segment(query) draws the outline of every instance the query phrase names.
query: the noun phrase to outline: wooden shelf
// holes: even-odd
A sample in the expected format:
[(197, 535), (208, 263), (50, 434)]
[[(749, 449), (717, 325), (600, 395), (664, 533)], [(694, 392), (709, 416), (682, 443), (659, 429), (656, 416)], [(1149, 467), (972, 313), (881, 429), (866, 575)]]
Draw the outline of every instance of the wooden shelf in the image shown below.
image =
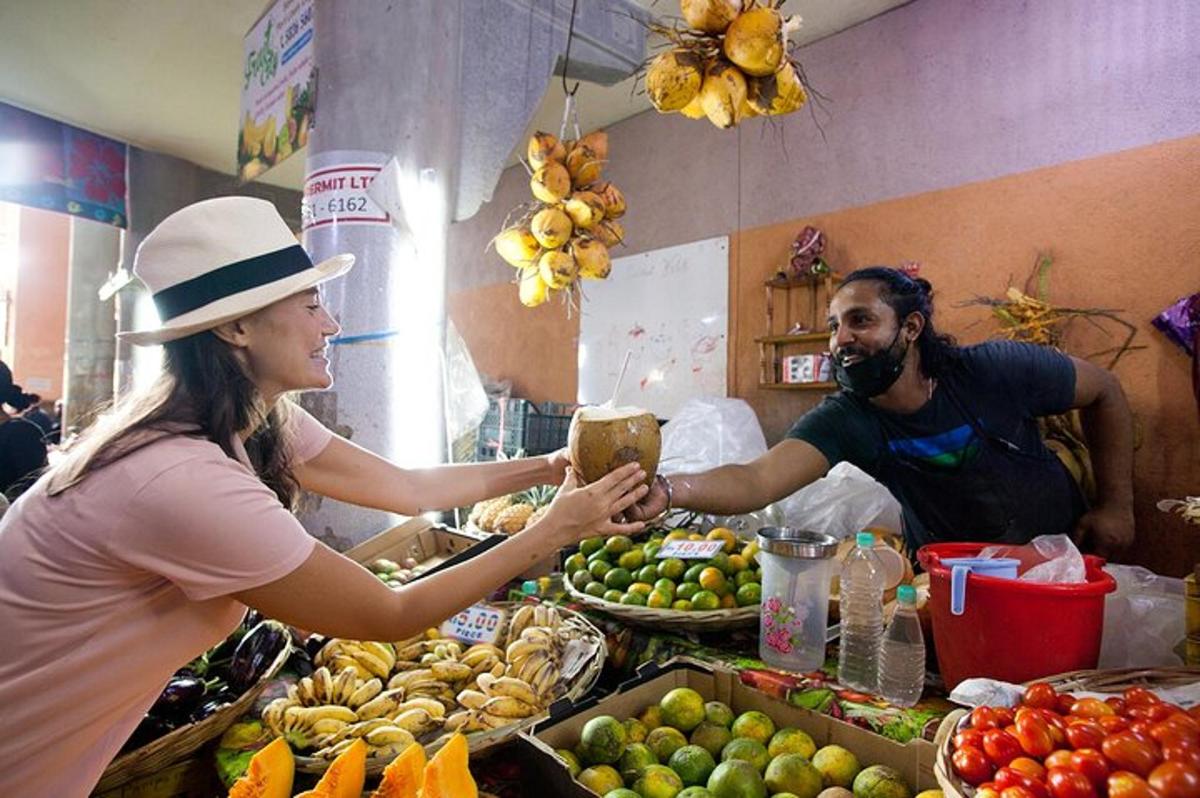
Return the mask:
[(766, 336), (754, 339), (758, 343), (781, 344), (808, 343), (819, 342), (823, 343), (829, 340), (831, 333), (827, 332), (814, 332), (810, 333)]
[(801, 286), (812, 286), (828, 282), (835, 284), (842, 282), (842, 277), (833, 273), (827, 274), (808, 275), (798, 278), (787, 277), (779, 274), (764, 282), (767, 287), (778, 288), (791, 288)]
[(838, 389), (837, 382), (823, 381), (821, 382), (795, 383), (764, 383), (760, 382), (758, 386), (760, 389), (775, 390), (815, 390), (834, 391)]

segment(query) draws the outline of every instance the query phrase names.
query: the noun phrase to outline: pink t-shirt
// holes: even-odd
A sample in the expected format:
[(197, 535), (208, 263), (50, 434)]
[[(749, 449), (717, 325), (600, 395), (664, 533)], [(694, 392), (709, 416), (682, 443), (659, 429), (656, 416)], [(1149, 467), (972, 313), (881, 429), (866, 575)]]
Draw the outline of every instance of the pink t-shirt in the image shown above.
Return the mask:
[[(0, 520), (0, 747), (0, 796), (67, 798), (86, 796), (176, 670), (232, 633), (248, 608), (229, 595), (275, 581), (303, 564), (316, 543), (252, 470), (239, 440), (233, 442), (239, 460), (230, 459), (214, 442), (172, 434), (97, 471), (56, 497), (47, 497), (45, 477), (32, 486)], [(288, 435), (295, 463), (313, 458), (325, 447), (333, 434), (297, 406)]]

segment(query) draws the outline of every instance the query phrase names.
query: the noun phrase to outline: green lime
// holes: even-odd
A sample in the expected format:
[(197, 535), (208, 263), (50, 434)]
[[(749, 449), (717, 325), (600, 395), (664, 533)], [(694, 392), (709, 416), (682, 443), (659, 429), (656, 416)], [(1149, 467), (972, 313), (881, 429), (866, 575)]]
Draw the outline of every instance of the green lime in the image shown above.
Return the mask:
[(605, 575), (603, 579), (604, 583), (608, 588), (622, 591), (626, 590), (633, 581), (633, 577), (629, 570), (620, 567), (610, 569)]
[(676, 588), (675, 594), (677, 598), (690, 600), (701, 588), (699, 584), (695, 582), (685, 581)]
[(735, 738), (748, 738), (756, 741), (766, 746), (776, 731), (775, 723), (764, 713), (757, 711), (748, 711), (738, 716), (731, 725), (731, 730)]
[(583, 539), (580, 543), (579, 551), (585, 558), (590, 556), (604, 547), (605, 542), (603, 538), (598, 536)]
[(692, 786), (686, 788), (675, 797), (678, 798), (715, 798), (714, 794), (710, 792), (707, 788), (698, 786)]
[(765, 771), (764, 778), (768, 788), (772, 793), (789, 792), (794, 794), (799, 798), (815, 798), (823, 789), (822, 775), (806, 757), (795, 753), (787, 753), (772, 759)]
[(600, 582), (596, 581), (592, 581), (585, 586), (584, 591), (586, 594), (597, 598), (602, 598), (606, 590), (605, 586)]
[(588, 556), (587, 561), (589, 565), (597, 561), (610, 562), (611, 556), (605, 549), (601, 549)]
[(734, 572), (731, 566), (729, 555), (722, 552), (717, 552), (709, 561), (709, 565), (718, 569), (723, 573), (727, 575)]
[(735, 716), (731, 708), (725, 703), (718, 701), (710, 701), (705, 704), (705, 710), (706, 720), (711, 723), (719, 725), (725, 728), (729, 728), (733, 723)]
[(718, 609), (720, 605), (720, 599), (714, 592), (707, 590), (701, 590), (693, 595), (691, 599), (694, 610), (711, 610)]
[[(645, 744), (652, 750), (660, 762), (667, 761), (674, 752), (688, 744), (687, 739), (681, 731), (668, 725), (662, 725), (652, 729), (648, 734)], [(666, 716), (664, 711), (663, 718), (665, 723)]]
[(636, 719), (646, 728), (647, 732), (651, 731), (663, 725), (661, 713), (661, 709), (657, 703), (646, 706)]
[(655, 764), (646, 767), (639, 779), (633, 784), (633, 791), (642, 798), (674, 798), (683, 789), (684, 785), (679, 775), (669, 767)]
[(627, 733), (623, 724), (611, 715), (600, 715), (587, 721), (579, 735), (585, 761), (592, 765), (616, 763), (620, 760), (627, 744)]
[(642, 798), (637, 793), (630, 789), (622, 787), (612, 790), (605, 794), (603, 798)]
[(629, 586), (628, 591), (641, 594), (643, 596), (648, 596), (653, 590), (652, 585), (642, 581), (638, 581)]
[(602, 580), (612, 567), (609, 563), (603, 560), (593, 560), (587, 569), (596, 580)]
[(690, 533), (688, 529), (682, 528), (675, 528), (665, 536), (665, 540), (686, 540)]
[(647, 766), (659, 764), (658, 759), (648, 746), (640, 742), (634, 742), (627, 745), (621, 757), (617, 766), (626, 784), (631, 784), (639, 778)]
[(690, 743), (705, 748), (715, 757), (720, 756), (722, 750), (732, 739), (732, 734), (726, 726), (706, 720), (698, 725), (693, 731), (690, 738)]
[[(772, 758), (785, 754), (799, 754), (808, 759), (812, 759), (818, 750), (811, 736), (802, 730), (790, 727), (785, 727), (776, 731), (770, 739), (768, 745), (768, 751)], [(857, 771), (856, 766), (855, 771), (850, 777), (851, 782)], [(837, 786), (848, 786), (848, 784)], [(826, 786), (836, 786), (831, 784)]]
[(815, 752), (811, 757), (812, 764), (822, 774), (824, 786), (850, 788), (861, 769), (860, 763), (856, 755), (844, 747), (833, 745), (828, 745)]
[(569, 576), (586, 567), (586, 558), (580, 551), (567, 557), (564, 563), (564, 567), (565, 573)]
[(756, 740), (736, 736), (722, 749), (720, 761), (724, 762), (735, 759), (746, 761), (753, 765), (758, 772), (765, 770), (770, 761), (770, 757), (765, 746)]
[(684, 732), (690, 732), (700, 724), (705, 718), (704, 699), (698, 692), (690, 688), (675, 688), (664, 695), (659, 703), (662, 710), (664, 723)]
[(855, 798), (909, 798), (912, 794), (902, 775), (893, 768), (881, 765), (875, 765), (862, 770), (854, 779), (852, 789)]
[(692, 601), (684, 599), (680, 599), (672, 602), (671, 607), (672, 609), (682, 611), (691, 611), (693, 608)]
[(736, 602), (739, 607), (746, 606), (756, 605), (761, 603), (761, 585), (751, 582), (738, 588), (736, 594)]
[(647, 597), (639, 592), (629, 592), (624, 594), (620, 600), (620, 603), (624, 605), (637, 606), (646, 606), (647, 602)]
[(556, 749), (555, 753), (566, 765), (572, 777), (578, 776), (582, 769), (581, 763), (574, 753), (566, 749)]
[(638, 718), (627, 718), (624, 722), (627, 731), (627, 735), (629, 743), (640, 743), (644, 742), (649, 730)]
[(646, 605), (651, 608), (662, 609), (670, 608), (673, 600), (671, 595), (665, 591), (655, 589), (647, 596)]
[(636, 574), (637, 581), (641, 582), (652, 583), (657, 580), (658, 576), (656, 565), (653, 564), (649, 564), (642, 567)]
[(577, 779), (583, 786), (600, 795), (604, 795), (623, 786), (620, 774), (611, 765), (597, 765), (586, 769), (580, 773)]
[(593, 581), (591, 574), (586, 568), (573, 573), (570, 578), (572, 586), (577, 590), (583, 591), (589, 583)]
[(673, 580), (679, 580), (683, 575), (686, 570), (686, 565), (683, 560), (676, 558), (667, 558), (659, 562), (657, 568), (657, 573), (659, 577), (666, 578)]
[(687, 568), (682, 579), (686, 582), (699, 582), (699, 576), (706, 566), (704, 563), (697, 563)]
[(661, 543), (655, 541), (652, 537), (651, 542), (646, 543), (643, 548), (646, 563), (654, 561), (661, 547)]
[(706, 784), (708, 778), (716, 767), (716, 763), (711, 753), (701, 746), (689, 744), (675, 751), (668, 762), (669, 767), (680, 777), (684, 784), (689, 786)]
[(631, 550), (633, 546), (633, 542), (629, 537), (622, 535), (617, 535), (608, 538), (605, 542), (604, 547), (610, 554), (619, 555)]
[(739, 759), (734, 759), (719, 763), (707, 782), (707, 788), (715, 798), (767, 798), (768, 792), (759, 769), (750, 763)]
[(643, 566), (645, 561), (645, 553), (640, 549), (634, 549), (620, 555), (618, 562), (619, 566), (632, 572), (637, 570)]
[(747, 584), (756, 583), (760, 583), (760, 574), (756, 571), (748, 570), (738, 572), (735, 576), (734, 584), (739, 588)]
[(606, 601), (619, 603), (624, 594), (622, 590), (612, 589), (607, 589), (602, 597)]
[(660, 590), (668, 593), (673, 597), (674, 597), (676, 589), (675, 583), (669, 579), (665, 578), (656, 580), (653, 585), (655, 590)]

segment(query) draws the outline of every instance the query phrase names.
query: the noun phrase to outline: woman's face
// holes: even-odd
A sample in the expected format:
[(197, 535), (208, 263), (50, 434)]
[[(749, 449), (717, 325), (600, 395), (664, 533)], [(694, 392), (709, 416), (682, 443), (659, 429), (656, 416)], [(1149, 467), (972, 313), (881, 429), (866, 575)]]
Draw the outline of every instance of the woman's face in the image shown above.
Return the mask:
[(251, 376), (263, 396), (270, 401), (289, 391), (330, 388), (332, 382), (327, 355), (327, 339), (339, 332), (340, 327), (324, 307), (317, 289), (313, 288), (281, 300), (239, 321), (244, 336), (239, 348)]

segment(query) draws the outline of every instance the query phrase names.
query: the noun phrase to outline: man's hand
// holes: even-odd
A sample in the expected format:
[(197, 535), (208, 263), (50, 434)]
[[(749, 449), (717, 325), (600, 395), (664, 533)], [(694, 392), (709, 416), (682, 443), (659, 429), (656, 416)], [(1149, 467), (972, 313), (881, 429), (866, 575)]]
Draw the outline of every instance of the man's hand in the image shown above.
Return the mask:
[(1074, 535), (1076, 543), (1085, 551), (1094, 553), (1109, 559), (1119, 555), (1133, 543), (1135, 535), (1134, 518), (1131, 507), (1108, 507), (1100, 505), (1085, 513), (1078, 521)]
[(665, 484), (665, 477), (659, 475), (653, 481), (647, 493), (634, 504), (624, 511), (624, 519), (631, 521), (649, 522), (663, 513), (668, 508), (668, 495)]
[(548, 470), (551, 476), (547, 484), (558, 484), (562, 476), (567, 469), (571, 467), (568, 449), (564, 447), (545, 456), (548, 462)]

